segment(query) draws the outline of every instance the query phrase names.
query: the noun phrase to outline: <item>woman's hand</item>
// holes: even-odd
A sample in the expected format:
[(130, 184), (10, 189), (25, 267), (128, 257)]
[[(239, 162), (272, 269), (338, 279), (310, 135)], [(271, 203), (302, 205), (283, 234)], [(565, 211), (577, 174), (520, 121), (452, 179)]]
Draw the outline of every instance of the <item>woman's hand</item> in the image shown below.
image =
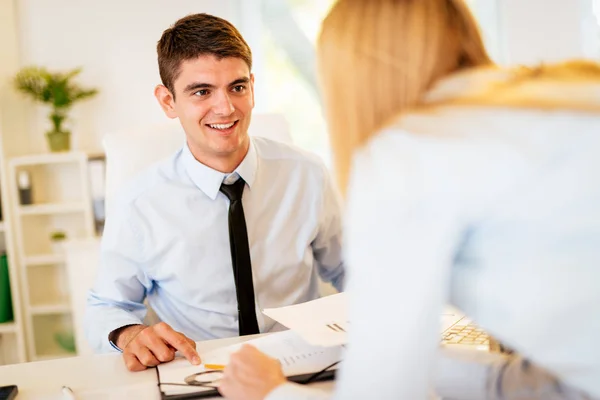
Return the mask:
[(274, 389), (287, 381), (284, 375), (279, 362), (263, 353), (251, 345), (243, 345), (241, 349), (230, 357), (230, 360), (224, 371), (224, 376), (219, 385), (219, 392), (228, 399), (235, 400), (262, 400)]

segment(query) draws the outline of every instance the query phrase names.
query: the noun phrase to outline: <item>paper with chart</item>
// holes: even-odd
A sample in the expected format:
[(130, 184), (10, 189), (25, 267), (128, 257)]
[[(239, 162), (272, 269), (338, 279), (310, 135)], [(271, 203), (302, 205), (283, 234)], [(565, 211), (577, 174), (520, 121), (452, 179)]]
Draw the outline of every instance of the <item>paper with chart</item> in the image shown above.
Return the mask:
[(291, 330), (295, 331), (310, 344), (318, 346), (339, 346), (347, 343), (347, 336), (346, 332), (348, 328), (347, 298), (345, 293), (339, 293), (304, 303), (285, 307), (264, 309), (263, 313)]
[[(227, 365), (231, 354), (240, 349), (243, 344), (251, 344), (270, 356), (279, 360), (286, 376), (298, 375), (317, 372), (342, 359), (342, 347), (325, 347), (310, 345), (296, 333), (290, 330), (271, 334), (242, 343), (213, 350), (200, 355), (203, 364), (199, 366), (194, 366), (184, 359), (178, 359), (172, 362), (158, 366), (161, 385), (161, 390), (167, 395), (196, 392), (207, 390), (197, 386), (186, 386), (185, 378), (198, 372), (205, 371), (204, 364), (216, 364)], [(176, 383), (177, 385), (167, 385), (163, 383)]]
[[(309, 343), (320, 346), (339, 346), (347, 343), (347, 331), (350, 325), (347, 307), (347, 297), (345, 293), (340, 293), (304, 303), (295, 305), (278, 308), (264, 309), (263, 313), (279, 323), (296, 332)], [(454, 307), (446, 306), (441, 316), (441, 333), (465, 316)], [(406, 307), (415, 307), (413, 304)]]

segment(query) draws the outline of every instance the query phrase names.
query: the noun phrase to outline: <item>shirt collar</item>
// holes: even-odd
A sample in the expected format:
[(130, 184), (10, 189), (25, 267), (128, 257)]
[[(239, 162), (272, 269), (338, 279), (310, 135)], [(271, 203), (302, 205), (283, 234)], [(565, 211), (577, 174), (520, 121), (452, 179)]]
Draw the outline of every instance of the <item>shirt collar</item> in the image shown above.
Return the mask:
[(228, 174), (220, 172), (203, 164), (195, 159), (187, 143), (183, 146), (182, 153), (184, 165), (188, 175), (194, 184), (211, 199), (215, 200), (219, 191), (220, 187), (224, 180), (235, 182), (238, 176), (242, 178), (251, 190), (255, 180), (258, 164), (257, 153), (251, 137), (248, 152), (238, 167), (232, 173)]

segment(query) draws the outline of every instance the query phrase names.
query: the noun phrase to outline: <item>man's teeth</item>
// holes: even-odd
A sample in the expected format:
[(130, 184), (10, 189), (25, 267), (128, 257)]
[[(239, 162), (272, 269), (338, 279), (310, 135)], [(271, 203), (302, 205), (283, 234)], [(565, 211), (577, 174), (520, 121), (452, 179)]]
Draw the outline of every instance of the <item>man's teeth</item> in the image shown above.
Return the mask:
[(234, 124), (234, 122), (227, 124), (209, 124), (210, 127), (216, 129), (227, 129), (233, 126)]

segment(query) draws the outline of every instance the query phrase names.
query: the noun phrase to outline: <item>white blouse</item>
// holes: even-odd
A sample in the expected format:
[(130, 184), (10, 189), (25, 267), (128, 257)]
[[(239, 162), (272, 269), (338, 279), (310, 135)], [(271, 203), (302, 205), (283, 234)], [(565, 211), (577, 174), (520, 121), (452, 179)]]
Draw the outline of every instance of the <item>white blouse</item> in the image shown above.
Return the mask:
[[(451, 303), (464, 311), (494, 337), (570, 387), (600, 398), (600, 175), (600, 118), (563, 112), (550, 113), (499, 109), (445, 109), (430, 114), (406, 116), (374, 138), (356, 155), (349, 189), (345, 251), (349, 278), (350, 318), (349, 347), (337, 385), (335, 399), (365, 399), (369, 398), (425, 400), (438, 362), (439, 319), (444, 303)], [(268, 399), (290, 398), (291, 386), (276, 389)], [(310, 398), (305, 388), (298, 390), (299, 398)]]

